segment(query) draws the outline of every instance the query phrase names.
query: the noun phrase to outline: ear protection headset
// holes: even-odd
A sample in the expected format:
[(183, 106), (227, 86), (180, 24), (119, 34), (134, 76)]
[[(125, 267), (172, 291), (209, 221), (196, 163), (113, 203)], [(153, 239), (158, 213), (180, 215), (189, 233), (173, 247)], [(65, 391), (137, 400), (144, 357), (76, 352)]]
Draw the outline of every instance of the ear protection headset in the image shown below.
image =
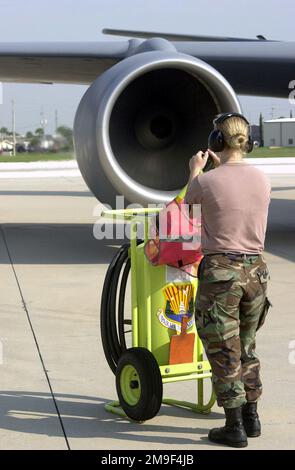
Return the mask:
[[(248, 140), (245, 149), (248, 154), (253, 150), (253, 140), (252, 138), (250, 124), (246, 118), (241, 114), (233, 112), (226, 112), (228, 113), (223, 113), (216, 116), (216, 117), (213, 121), (213, 125), (215, 126), (222, 123), (227, 119), (231, 117), (238, 117), (243, 119), (247, 123), (248, 127)], [(220, 152), (224, 149), (225, 145), (225, 140), (224, 135), (221, 130), (217, 129), (213, 129), (208, 138), (208, 148), (215, 152)]]

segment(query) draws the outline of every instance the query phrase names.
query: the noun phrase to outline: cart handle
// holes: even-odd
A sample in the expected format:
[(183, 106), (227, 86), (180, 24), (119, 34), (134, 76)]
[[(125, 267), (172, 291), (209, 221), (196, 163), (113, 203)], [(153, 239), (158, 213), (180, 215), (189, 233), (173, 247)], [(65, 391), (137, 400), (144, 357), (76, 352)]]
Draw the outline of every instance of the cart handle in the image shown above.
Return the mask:
[(135, 208), (133, 209), (111, 210), (105, 210), (101, 212), (101, 217), (111, 218), (115, 218), (125, 220), (133, 220), (137, 218), (138, 215), (139, 217), (138, 221), (142, 221), (142, 217), (145, 216), (158, 213), (163, 209), (161, 208)]

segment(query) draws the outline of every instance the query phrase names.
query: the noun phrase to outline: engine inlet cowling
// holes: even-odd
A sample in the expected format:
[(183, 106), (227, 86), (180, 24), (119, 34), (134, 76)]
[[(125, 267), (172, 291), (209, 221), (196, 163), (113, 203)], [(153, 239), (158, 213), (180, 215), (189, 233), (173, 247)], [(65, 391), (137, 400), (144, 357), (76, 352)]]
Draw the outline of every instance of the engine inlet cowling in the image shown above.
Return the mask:
[(82, 98), (76, 114), (74, 126), (74, 137), (75, 149), (80, 170), (90, 189), (101, 202), (114, 205), (116, 195), (124, 195), (127, 202), (134, 202), (144, 204), (158, 202), (167, 202), (185, 185), (188, 178), (188, 161), (197, 150), (207, 148), (207, 139), (212, 127), (212, 119), (217, 113), (230, 111), (241, 112), (240, 104), (232, 87), (219, 72), (201, 60), (175, 52), (154, 51), (141, 53), (127, 58), (115, 65), (93, 82)]

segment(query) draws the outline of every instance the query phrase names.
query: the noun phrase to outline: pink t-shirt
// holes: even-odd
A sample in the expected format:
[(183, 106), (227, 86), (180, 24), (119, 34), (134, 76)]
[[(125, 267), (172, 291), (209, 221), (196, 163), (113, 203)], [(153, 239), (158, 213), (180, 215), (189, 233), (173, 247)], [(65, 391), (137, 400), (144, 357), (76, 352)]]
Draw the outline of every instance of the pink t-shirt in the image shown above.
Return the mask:
[(202, 218), (202, 249), (204, 254), (224, 252), (243, 253), (262, 253), (264, 246), (268, 209), (270, 200), (271, 186), (269, 178), (260, 170), (245, 161), (235, 163), (224, 163), (217, 168), (206, 173), (201, 174), (193, 179), (187, 190), (185, 201), (190, 204), (201, 204)]

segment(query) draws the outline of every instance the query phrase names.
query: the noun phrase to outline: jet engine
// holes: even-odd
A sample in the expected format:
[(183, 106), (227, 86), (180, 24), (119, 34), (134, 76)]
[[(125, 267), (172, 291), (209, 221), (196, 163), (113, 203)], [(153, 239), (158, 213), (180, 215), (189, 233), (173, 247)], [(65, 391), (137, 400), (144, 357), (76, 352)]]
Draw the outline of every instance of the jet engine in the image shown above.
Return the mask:
[(107, 203), (115, 207), (115, 195), (124, 195), (126, 203), (139, 203), (145, 205), (151, 203), (168, 202), (186, 184), (189, 172), (188, 165), (189, 159), (200, 149), (206, 150), (208, 135), (212, 128), (212, 119), (217, 113), (230, 111), (241, 112), (239, 101), (232, 87), (220, 73), (202, 60), (172, 50), (168, 51), (146, 51), (131, 55), (113, 66), (96, 79), (87, 90), (80, 103), (76, 114), (74, 126), (74, 142), (79, 168), (89, 188), (102, 203)]

